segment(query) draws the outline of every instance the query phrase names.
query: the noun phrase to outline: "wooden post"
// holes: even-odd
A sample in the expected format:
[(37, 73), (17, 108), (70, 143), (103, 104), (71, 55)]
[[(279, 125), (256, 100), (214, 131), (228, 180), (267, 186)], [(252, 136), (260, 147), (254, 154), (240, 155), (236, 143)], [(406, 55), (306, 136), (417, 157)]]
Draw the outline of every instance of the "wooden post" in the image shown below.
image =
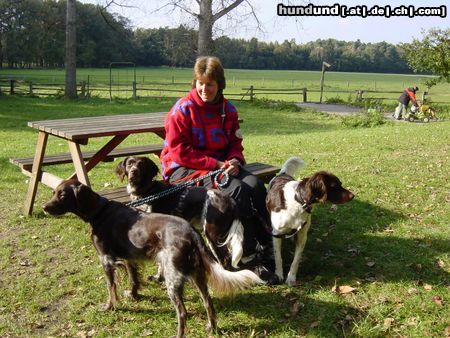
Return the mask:
[(363, 95), (364, 91), (362, 90), (358, 90), (357, 93), (357, 100), (358, 102), (362, 101), (363, 97)]
[(303, 101), (304, 103), (307, 102), (307, 88), (303, 88), (302, 91)]
[(88, 75), (87, 78), (87, 96), (90, 97), (90, 75)]
[(428, 95), (428, 91), (424, 91), (422, 94), (422, 104), (424, 104), (426, 100), (426, 96)]
[(86, 81), (82, 81), (81, 84), (81, 97), (85, 98), (86, 96)]
[(330, 67), (331, 65), (326, 62), (322, 62), (322, 71), (320, 83), (320, 98), (319, 102), (322, 103), (323, 90), (324, 82), (324, 76), (326, 69)]
[(10, 95), (14, 95), (15, 81), (14, 79), (10, 79)]
[(254, 88), (252, 84), (250, 87), (250, 101), (253, 101), (254, 92), (253, 91)]
[(136, 94), (137, 90), (136, 81), (134, 81), (132, 82), (133, 92), (133, 99), (136, 99), (137, 95), (137, 92)]
[(32, 95), (33, 93), (33, 86), (32, 81), (29, 81), (29, 95)]

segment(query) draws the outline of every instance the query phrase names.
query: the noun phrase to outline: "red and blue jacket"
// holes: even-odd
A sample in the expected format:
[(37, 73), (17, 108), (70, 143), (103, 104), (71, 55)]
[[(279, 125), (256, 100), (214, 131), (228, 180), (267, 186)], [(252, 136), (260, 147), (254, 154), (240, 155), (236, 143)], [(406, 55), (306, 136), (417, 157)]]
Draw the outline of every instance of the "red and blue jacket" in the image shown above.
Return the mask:
[(228, 100), (222, 97), (217, 104), (205, 103), (201, 99), (194, 88), (184, 97), (177, 101), (168, 114), (165, 121), (165, 138), (164, 147), (160, 156), (164, 179), (168, 180), (173, 171), (180, 167), (184, 167), (201, 171), (217, 169), (217, 160), (223, 161), (236, 158), (244, 165), (245, 162), (237, 110)]

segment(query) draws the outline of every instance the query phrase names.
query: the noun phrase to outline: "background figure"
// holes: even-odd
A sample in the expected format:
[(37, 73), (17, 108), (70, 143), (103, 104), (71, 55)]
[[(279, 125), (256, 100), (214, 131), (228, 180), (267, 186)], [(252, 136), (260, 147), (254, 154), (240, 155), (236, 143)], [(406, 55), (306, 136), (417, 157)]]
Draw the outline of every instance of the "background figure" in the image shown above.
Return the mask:
[[(255, 176), (242, 168), (245, 163), (243, 152), (242, 139), (236, 108), (223, 96), (223, 90), (226, 85), (223, 66), (218, 58), (209, 56), (198, 57), (195, 64), (192, 85), (192, 90), (175, 104), (167, 115), (165, 125), (166, 137), (164, 147), (160, 156), (164, 179), (172, 184), (176, 184), (202, 176), (213, 170), (224, 168), (229, 175), (229, 182), (221, 190), (235, 199), (244, 218), (244, 257), (249, 257), (252, 266), (246, 265), (268, 282), (272, 282), (274, 266), (273, 262), (272, 241), (270, 233), (270, 218), (265, 206), (266, 189), (263, 183)], [(215, 187), (212, 178), (202, 180), (201, 185), (207, 187)]]
[(414, 106), (418, 108), (418, 105), (417, 100), (415, 95), (416, 93), (419, 89), (417, 86), (413, 86), (415, 87), (406, 88), (403, 92), (398, 99), (399, 103), (393, 115), (395, 119), (399, 120), (406, 115), (409, 102), (412, 101)]

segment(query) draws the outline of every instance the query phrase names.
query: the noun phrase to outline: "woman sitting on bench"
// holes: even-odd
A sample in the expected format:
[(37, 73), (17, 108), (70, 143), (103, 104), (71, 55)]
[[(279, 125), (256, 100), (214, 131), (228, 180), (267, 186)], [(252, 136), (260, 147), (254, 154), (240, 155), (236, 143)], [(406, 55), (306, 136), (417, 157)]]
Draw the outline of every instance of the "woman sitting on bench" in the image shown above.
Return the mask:
[[(200, 177), (211, 171), (222, 168), (229, 174), (229, 181), (220, 189), (235, 199), (243, 213), (248, 216), (244, 225), (244, 236), (247, 247), (250, 241), (253, 252), (244, 252), (244, 256), (250, 256), (256, 252), (258, 244), (263, 248), (262, 255), (254, 255), (260, 258), (252, 263), (255, 271), (268, 282), (273, 282), (273, 267), (272, 241), (270, 234), (266, 229), (270, 229), (270, 218), (265, 206), (266, 188), (258, 178), (241, 167), (246, 162), (243, 154), (242, 137), (239, 125), (237, 109), (222, 95), (225, 85), (224, 69), (219, 59), (215, 57), (206, 56), (198, 58), (195, 64), (191, 91), (174, 105), (166, 117), (165, 128), (166, 135), (165, 144), (160, 157), (162, 166), (164, 179), (174, 184)], [(201, 181), (201, 185), (208, 188), (215, 187), (213, 178), (208, 178)]]

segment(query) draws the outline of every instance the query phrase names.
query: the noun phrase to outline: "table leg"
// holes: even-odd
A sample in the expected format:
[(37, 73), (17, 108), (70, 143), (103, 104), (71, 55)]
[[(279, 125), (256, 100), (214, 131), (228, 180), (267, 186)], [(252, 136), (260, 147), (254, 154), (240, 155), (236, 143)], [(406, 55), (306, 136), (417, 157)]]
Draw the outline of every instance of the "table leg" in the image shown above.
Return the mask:
[(72, 158), (75, 169), (75, 174), (71, 178), (76, 175), (78, 180), (82, 183), (88, 186), (90, 186), (89, 178), (88, 177), (86, 168), (82, 154), (79, 144), (72, 141), (68, 141), (69, 145), (69, 148)]
[(42, 170), (42, 164), (44, 156), (48, 138), (48, 134), (44, 132), (40, 131), (38, 137), (36, 149), (30, 179), (24, 209), (24, 213), (27, 215), (31, 215), (33, 209), (33, 205), (35, 200), (37, 189)]
[[(121, 143), (128, 135), (127, 134), (123, 134), (121, 135), (117, 135), (114, 137), (99, 150), (85, 165), (83, 161), (82, 162), (85, 170), (88, 172), (93, 168), (100, 162), (105, 159), (107, 155)], [(76, 172), (69, 178), (75, 178), (77, 175), (79, 178), (78, 172)], [(74, 150), (74, 151), (79, 152), (79, 148), (78, 146), (78, 150)], [(81, 156), (81, 152), (80, 155), (78, 156)], [(72, 149), (71, 152), (72, 154)]]

